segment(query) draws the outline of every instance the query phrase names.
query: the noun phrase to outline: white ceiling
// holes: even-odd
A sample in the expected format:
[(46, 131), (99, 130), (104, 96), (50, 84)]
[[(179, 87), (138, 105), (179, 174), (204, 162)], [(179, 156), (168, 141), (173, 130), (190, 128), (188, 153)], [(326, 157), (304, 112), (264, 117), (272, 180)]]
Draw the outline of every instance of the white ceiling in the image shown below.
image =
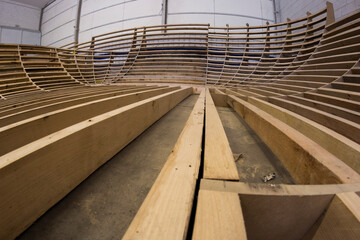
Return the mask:
[(11, 0), (14, 1), (25, 4), (40, 8), (43, 8), (47, 3), (53, 1), (51, 0)]

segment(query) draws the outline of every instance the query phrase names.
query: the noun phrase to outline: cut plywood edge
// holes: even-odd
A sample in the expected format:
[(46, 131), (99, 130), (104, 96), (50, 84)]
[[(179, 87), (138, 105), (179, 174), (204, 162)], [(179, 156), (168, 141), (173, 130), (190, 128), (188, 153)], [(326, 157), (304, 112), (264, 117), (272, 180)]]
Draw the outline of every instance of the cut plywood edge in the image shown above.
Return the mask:
[(351, 240), (355, 240), (360, 238), (360, 198), (354, 191), (349, 193), (340, 193), (336, 194), (325, 214), (316, 232), (312, 239), (317, 240), (346, 239)]
[(185, 239), (187, 232), (195, 191), (196, 182), (198, 177), (200, 163), (201, 159), (203, 127), (204, 123), (204, 113), (205, 91), (202, 91), (178, 140), (171, 154), (168, 158), (158, 177), (136, 215), (124, 236), (123, 239)]
[(192, 238), (194, 240), (200, 240), (204, 239), (211, 240), (216, 240), (225, 239), (229, 240), (242, 239), (240, 240), (247, 239), (245, 226), (239, 196), (237, 193), (227, 192), (222, 192), (207, 190), (200, 190), (199, 193), (196, 214), (194, 230)]
[(219, 116), (214, 103), (211, 96), (209, 89), (206, 89), (206, 110), (205, 141), (204, 170), (204, 178), (209, 179), (239, 180), (238, 172), (236, 166), (234, 159), (233, 154)]
[[(360, 184), (322, 185), (298, 185), (250, 183), (202, 179), (200, 186), (200, 193), (212, 193), (210, 194), (200, 194), (199, 198), (195, 225), (194, 236), (200, 236), (198, 228), (205, 222), (209, 225), (201, 231), (206, 231), (216, 236), (217, 231), (225, 231), (233, 226), (229, 226), (234, 218), (229, 215), (229, 221), (224, 220), (225, 226), (218, 222), (216, 226), (211, 224), (217, 221), (223, 213), (231, 210), (235, 211), (233, 206), (230, 202), (225, 207), (219, 201), (214, 208), (215, 196), (229, 196), (226, 194), (232, 194), (240, 198), (242, 214), (236, 214), (244, 218), (246, 231), (247, 236), (251, 239), (301, 239), (305, 236), (310, 240), (308, 232), (311, 231), (315, 234), (315, 239), (358, 239), (359, 235), (360, 205), (360, 197), (354, 192), (359, 192), (360, 188)], [(326, 212), (325, 216), (321, 223), (320, 227), (316, 227), (323, 212)], [(208, 196), (208, 199), (203, 200), (204, 196)], [(207, 236), (206, 232), (201, 236)], [(207, 212), (204, 212), (205, 205)], [(211, 214), (215, 208), (215, 213)], [(218, 239), (214, 238), (209, 237), (209, 239)]]

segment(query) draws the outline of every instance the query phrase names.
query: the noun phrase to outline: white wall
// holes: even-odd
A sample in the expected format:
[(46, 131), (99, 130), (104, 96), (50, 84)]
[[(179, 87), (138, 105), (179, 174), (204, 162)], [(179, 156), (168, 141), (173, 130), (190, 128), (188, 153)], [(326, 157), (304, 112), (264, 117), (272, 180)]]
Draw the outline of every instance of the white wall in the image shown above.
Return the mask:
[(45, 8), (44, 7), (43, 13), (41, 29), (42, 35), (42, 45), (47, 46), (53, 46), (58, 47), (74, 41), (74, 35), (76, 23), (76, 18), (78, 6), (78, 0), (57, 0), (52, 3)]
[(0, 0), (0, 43), (28, 44), (36, 45), (40, 45), (40, 38), (39, 25), (41, 9), (29, 5), (23, 4), (17, 2), (5, 0)]
[[(314, 13), (323, 9), (326, 7), (326, 0), (300, 0), (302, 1), (296, 0), (276, 0), (277, 11), (279, 12), (277, 19), (282, 22), (286, 21), (286, 18), (289, 18), (293, 20), (300, 18), (305, 17), (307, 11)], [(360, 0), (331, 0), (328, 2), (332, 2), (334, 6), (335, 18), (338, 19), (342, 18), (360, 9)]]
[(273, 4), (272, 0), (195, 0), (169, 0), (168, 15), (168, 24), (177, 23), (210, 23), (211, 26), (223, 27), (227, 24), (231, 27), (237, 27), (244, 26), (248, 23), (252, 26), (264, 25), (267, 20), (270, 24), (274, 22)]
[(33, 30), (39, 30), (39, 25), (41, 9), (27, 5), (12, 1), (6, 0), (0, 0), (0, 25), (3, 26), (15, 27)]
[(162, 18), (162, 0), (111, 0), (99, 2), (98, 0), (84, 0), (82, 7), (80, 26), (79, 42), (90, 41), (92, 36), (128, 28), (139, 27), (149, 25), (156, 25), (161, 24)]
[(4, 26), (0, 26), (0, 43), (24, 44), (35, 45), (40, 45), (41, 35), (39, 31), (36, 31), (24, 29), (15, 28)]
[[(251, 25), (263, 25), (268, 20), (271, 24), (274, 20), (273, 7), (272, 0), (168, 0), (168, 24), (181, 23), (209, 23), (213, 26), (224, 26), (228, 24), (231, 26), (244, 26), (247, 22)], [(162, 24), (162, 4), (163, 0), (108, 0), (104, 1), (94, 0), (83, 0), (82, 4), (79, 34), (79, 42), (91, 41), (91, 37), (101, 34), (124, 29), (149, 25), (157, 25)], [(74, 34), (76, 22), (77, 6), (77, 0), (57, 0), (44, 9), (42, 29), (42, 44), (52, 46), (61, 46), (74, 41)]]

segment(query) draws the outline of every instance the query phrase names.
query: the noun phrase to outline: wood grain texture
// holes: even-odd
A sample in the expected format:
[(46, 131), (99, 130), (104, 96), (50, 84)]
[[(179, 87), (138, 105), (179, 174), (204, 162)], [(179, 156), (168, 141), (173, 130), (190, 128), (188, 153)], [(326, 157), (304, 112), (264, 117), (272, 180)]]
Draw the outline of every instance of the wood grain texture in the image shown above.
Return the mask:
[(203, 178), (212, 179), (239, 180), (239, 178), (234, 158), (226, 134), (222, 125), (221, 120), (219, 116), (214, 103), (211, 96), (209, 89), (206, 89), (206, 111), (205, 140), (204, 171)]
[(64, 108), (54, 111), (32, 117), (0, 128), (0, 142), (8, 142), (5, 146), (0, 149), (0, 155), (2, 155), (47, 135), (87, 119), (113, 110), (151, 97), (175, 90), (177, 88), (159, 88), (161, 89), (148, 90), (116, 96), (109, 97), (102, 99), (87, 102)]
[(319, 226), (313, 238), (315, 240), (323, 240), (342, 239), (353, 240), (360, 239), (360, 198), (354, 191), (349, 193), (339, 193), (335, 196), (326, 212), (324, 217)]
[(237, 193), (202, 190), (199, 191), (194, 230), (192, 240), (199, 240), (205, 239), (212, 240), (218, 240), (225, 239), (229, 240), (242, 239), (247, 239), (245, 226), (239, 196)]
[(285, 123), (294, 128), (320, 145), (325, 149), (340, 159), (360, 174), (360, 161), (358, 161), (360, 154), (360, 145), (341, 135), (323, 126), (300, 115), (267, 102), (262, 100), (251, 97), (249, 97), (248, 102), (268, 113)]
[(147, 99), (100, 115), (73, 125), (35, 141), (0, 157), (0, 207), (1, 211), (0, 226), (0, 239), (13, 239), (32, 224), (35, 220), (67, 194), (94, 171), (103, 164), (181, 101), (192, 93), (192, 88), (178, 90)]
[(316, 221), (326, 208), (330, 202), (333, 196), (332, 194), (326, 195), (317, 195), (303, 196), (299, 195), (285, 196), (259, 195), (248, 195), (240, 194), (241, 204), (243, 211), (247, 233), (249, 239), (301, 239)]
[(192, 207), (196, 182), (198, 176), (201, 157), (201, 148), (204, 119), (204, 112), (205, 92), (202, 91), (178, 140), (172, 152), (151, 189), (124, 236), (123, 239), (185, 239)]
[(234, 96), (230, 95), (228, 98), (228, 103), (249, 125), (279, 158), (295, 180), (301, 184), (319, 184), (342, 183), (356, 183), (360, 182), (360, 175), (340, 160), (324, 149), (318, 144), (269, 114), (250, 104)]

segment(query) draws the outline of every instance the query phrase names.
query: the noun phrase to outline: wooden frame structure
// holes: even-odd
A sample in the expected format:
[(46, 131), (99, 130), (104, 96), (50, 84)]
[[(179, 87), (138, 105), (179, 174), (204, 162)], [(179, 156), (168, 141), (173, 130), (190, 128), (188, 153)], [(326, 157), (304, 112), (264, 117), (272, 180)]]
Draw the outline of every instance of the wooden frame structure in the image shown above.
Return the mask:
[[(327, 7), (315, 14), (308, 13), (304, 18), (274, 25), (218, 28), (203, 24), (149, 26), (114, 32), (93, 37), (91, 41), (60, 48), (20, 45), (0, 44), (0, 239), (13, 239), (99, 167), (189, 95), (199, 93), (198, 99), (178, 140), (153, 186), (127, 231), (124, 239), (324, 239), (359, 239), (360, 233), (360, 11), (335, 22), (331, 3), (327, 3)], [(244, 120), (279, 159), (295, 181), (297, 185), (248, 183), (240, 182), (232, 151), (216, 106), (226, 106), (232, 109)]]

